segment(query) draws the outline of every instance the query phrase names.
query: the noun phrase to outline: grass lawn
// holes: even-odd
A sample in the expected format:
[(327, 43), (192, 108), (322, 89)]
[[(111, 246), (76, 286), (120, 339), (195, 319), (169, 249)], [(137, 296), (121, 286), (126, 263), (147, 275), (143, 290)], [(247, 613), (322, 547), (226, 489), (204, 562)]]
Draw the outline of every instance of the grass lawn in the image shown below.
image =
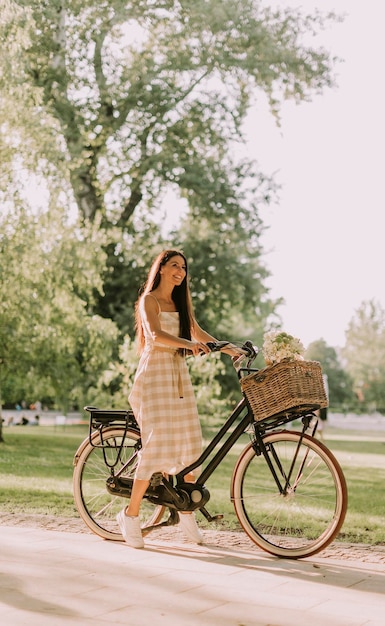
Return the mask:
[[(78, 446), (88, 433), (87, 426), (47, 427), (8, 427), (3, 430), (5, 442), (0, 445), (0, 511), (5, 512), (54, 515), (69, 517), (78, 516), (72, 497), (72, 482), (73, 456)], [(325, 442), (338, 459), (345, 473), (349, 492), (349, 502), (347, 516), (338, 540), (361, 543), (385, 544), (385, 433), (365, 433), (328, 428), (325, 434)], [(240, 530), (229, 495), (231, 473), (243, 444), (238, 444), (206, 484), (212, 496), (206, 507), (212, 515), (222, 513), (226, 516), (216, 526)], [(248, 440), (245, 435), (245, 445)]]
[(0, 510), (17, 513), (28, 513), (54, 515), (73, 516), (77, 514), (72, 495), (72, 484), (73, 456), (78, 446), (87, 434), (88, 430), (86, 426), (54, 427), (47, 426), (39, 427), (24, 427), (16, 426), (3, 429), (4, 443), (0, 444)]
[(342, 432), (329, 429), (325, 435), (325, 442), (337, 458), (345, 474), (349, 493), (349, 501), (346, 519), (339, 538), (343, 540), (360, 543), (385, 544), (385, 433), (374, 433)]

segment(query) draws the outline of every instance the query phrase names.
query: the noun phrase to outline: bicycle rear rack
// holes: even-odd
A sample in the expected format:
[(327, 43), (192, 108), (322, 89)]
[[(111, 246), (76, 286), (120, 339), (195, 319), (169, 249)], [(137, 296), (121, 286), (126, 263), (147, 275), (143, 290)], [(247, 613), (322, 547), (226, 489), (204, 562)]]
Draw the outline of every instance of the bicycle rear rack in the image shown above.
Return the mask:
[(89, 413), (90, 413), (90, 420), (96, 427), (101, 424), (108, 425), (125, 422), (128, 420), (132, 421), (134, 426), (138, 427), (138, 426), (133, 413), (130, 409), (125, 410), (117, 409), (100, 409), (96, 407), (92, 406), (87, 406), (83, 409)]
[(83, 409), (90, 413), (89, 430), (90, 439), (95, 431), (101, 432), (105, 428), (118, 425), (120, 426), (131, 427), (140, 430), (134, 416), (132, 410), (106, 409), (101, 409), (91, 406), (87, 406)]
[[(105, 464), (111, 469), (119, 463), (127, 432), (131, 428), (139, 432), (139, 427), (131, 410), (105, 409), (101, 409), (91, 406), (87, 406), (83, 409), (90, 413), (89, 430), (89, 443), (95, 448), (102, 448)], [(124, 426), (121, 437), (117, 440), (105, 436), (110, 428), (116, 426)], [(109, 459), (107, 457), (107, 450), (116, 450), (116, 454)], [(94, 436), (97, 432), (99, 436)]]

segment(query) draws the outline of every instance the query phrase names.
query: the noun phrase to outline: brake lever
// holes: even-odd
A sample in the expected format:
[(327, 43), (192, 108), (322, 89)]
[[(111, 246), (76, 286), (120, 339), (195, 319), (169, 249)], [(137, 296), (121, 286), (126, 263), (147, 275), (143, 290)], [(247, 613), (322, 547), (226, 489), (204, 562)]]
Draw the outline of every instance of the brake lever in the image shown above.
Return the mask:
[(248, 358), (252, 358), (253, 360), (258, 356), (259, 350), (257, 346), (254, 346), (250, 340), (247, 340), (242, 347), (244, 349), (248, 351), (248, 354), (246, 355)]
[(221, 341), (217, 342), (207, 342), (206, 344), (210, 350), (212, 352), (221, 351), (222, 349), (230, 344), (230, 342), (226, 341)]

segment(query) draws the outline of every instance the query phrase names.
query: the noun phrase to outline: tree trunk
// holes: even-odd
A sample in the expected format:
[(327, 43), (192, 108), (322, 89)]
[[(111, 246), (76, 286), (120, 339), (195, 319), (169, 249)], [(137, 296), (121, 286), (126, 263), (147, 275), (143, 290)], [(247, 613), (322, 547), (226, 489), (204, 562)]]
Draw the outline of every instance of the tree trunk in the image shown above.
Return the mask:
[(0, 383), (0, 443), (2, 443), (4, 442), (3, 433), (3, 426), (2, 409), (2, 405), (1, 386), (1, 381)]
[(71, 184), (79, 212), (82, 218), (91, 222), (93, 222), (97, 213), (103, 206), (103, 201), (101, 196), (97, 194), (95, 182), (92, 178), (91, 173), (86, 167), (82, 167), (81, 169), (71, 172)]

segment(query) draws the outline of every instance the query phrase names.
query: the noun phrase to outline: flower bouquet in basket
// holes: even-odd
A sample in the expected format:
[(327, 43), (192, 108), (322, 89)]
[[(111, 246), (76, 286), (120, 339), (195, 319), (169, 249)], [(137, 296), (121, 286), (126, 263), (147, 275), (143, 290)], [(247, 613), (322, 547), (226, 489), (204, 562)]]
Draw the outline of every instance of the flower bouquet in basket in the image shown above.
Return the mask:
[(305, 349), (303, 345), (299, 339), (282, 331), (271, 331), (264, 334), (263, 355), (267, 366), (269, 366), (284, 360), (292, 361), (297, 360), (303, 360)]
[(282, 331), (272, 331), (264, 334), (263, 354), (267, 367), (255, 373), (246, 376), (241, 379), (241, 387), (252, 410), (255, 420), (258, 421), (290, 412), (292, 414), (327, 406), (327, 400), (323, 382), (321, 366), (317, 361), (304, 361), (304, 347), (300, 340)]

